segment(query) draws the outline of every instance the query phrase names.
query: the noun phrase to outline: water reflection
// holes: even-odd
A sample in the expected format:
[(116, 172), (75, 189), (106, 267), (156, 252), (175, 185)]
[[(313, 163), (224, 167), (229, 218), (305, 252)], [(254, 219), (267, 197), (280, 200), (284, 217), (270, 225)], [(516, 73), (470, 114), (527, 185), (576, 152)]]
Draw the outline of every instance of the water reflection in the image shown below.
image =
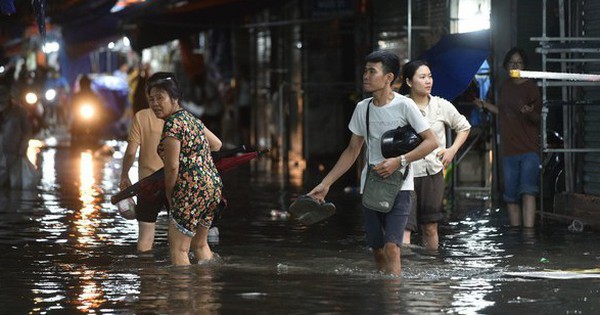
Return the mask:
[(82, 206), (79, 211), (75, 216), (75, 225), (79, 234), (77, 237), (77, 241), (83, 245), (93, 242), (97, 235), (96, 230), (97, 224), (96, 219), (97, 219), (95, 202), (96, 198), (95, 196), (97, 192), (94, 185), (95, 184), (94, 173), (94, 163), (91, 151), (86, 151), (81, 153), (80, 158), (80, 181), (79, 185), (80, 199)]
[[(55, 188), (56, 182), (56, 170), (55, 163), (56, 149), (47, 149), (41, 153), (41, 160), (42, 162), (40, 166), (42, 176), (41, 180), (42, 188), (45, 190), (50, 190)], [(44, 194), (46, 200), (53, 200), (58, 197), (54, 194), (47, 193), (49, 194)]]
[(94, 168), (92, 155), (91, 151), (86, 151), (81, 153), (80, 162), (80, 187), (79, 191), (81, 196), (80, 199), (83, 203), (84, 208), (86, 208), (93, 204), (95, 191), (93, 186), (95, 182), (94, 175)]
[(561, 313), (594, 313), (599, 307), (600, 283), (592, 281), (561, 281), (527, 280), (505, 277), (503, 271), (596, 267), (600, 260), (599, 235), (588, 231), (576, 234), (568, 233), (567, 226), (547, 225), (534, 231), (516, 231), (504, 227), (505, 213), (479, 204), (455, 208), (448, 223), (440, 226), (441, 248), (437, 255), (417, 247), (403, 253), (403, 275), (400, 280), (374, 273), (372, 258), (365, 248), (359, 195), (347, 194), (335, 186), (328, 197), (337, 204), (337, 213), (327, 221), (311, 226), (303, 226), (291, 219), (272, 220), (270, 210), (289, 205), (290, 199), (312, 187), (303, 187), (312, 181), (300, 172), (293, 171), (285, 176), (273, 170), (269, 162), (257, 161), (224, 174), (225, 192), (230, 204), (218, 222), (220, 237), (214, 248), (226, 261), (222, 266), (169, 267), (165, 216), (159, 217), (156, 246), (153, 257), (138, 257), (135, 253), (137, 222), (122, 219), (107, 199), (116, 191), (124, 144), (116, 143), (113, 151), (107, 149), (99, 153), (52, 148), (41, 149), (35, 160), (42, 168), (43, 177), (39, 192), (0, 191), (0, 251), (0, 273), (4, 275), (0, 289), (0, 306), (5, 313), (162, 313), (238, 314), (243, 313), (351, 314), (355, 313), (398, 314)]
[(139, 300), (135, 307), (137, 312), (156, 312), (161, 313), (167, 311), (174, 314), (192, 313), (195, 314), (218, 314), (222, 306), (220, 302), (220, 292), (223, 288), (221, 284), (214, 281), (215, 274), (220, 273), (216, 269), (201, 267), (192, 265), (184, 267), (151, 268), (139, 271), (140, 283)]
[(462, 280), (455, 286), (451, 286), (451, 287), (455, 293), (450, 300), (452, 301), (451, 306), (460, 314), (478, 314), (481, 310), (494, 305), (494, 301), (488, 300), (488, 294), (493, 292), (494, 287), (489, 280), (478, 278), (474, 278), (472, 279), (466, 279)]
[(83, 312), (87, 313), (91, 311), (99, 308), (107, 301), (104, 297), (104, 293), (103, 290), (95, 280), (104, 278), (104, 274), (91, 270), (84, 270), (80, 276), (79, 279), (81, 290), (77, 300), (78, 304), (77, 309)]

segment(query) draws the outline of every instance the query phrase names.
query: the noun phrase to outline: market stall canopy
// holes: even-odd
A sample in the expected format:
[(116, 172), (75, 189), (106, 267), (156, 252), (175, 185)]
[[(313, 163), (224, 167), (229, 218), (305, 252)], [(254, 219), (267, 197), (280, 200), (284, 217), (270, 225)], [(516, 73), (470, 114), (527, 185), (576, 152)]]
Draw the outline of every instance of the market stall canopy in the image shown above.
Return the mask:
[(24, 29), (37, 23), (42, 35), (46, 25), (40, 26), (38, 22), (44, 20), (61, 27), (63, 40), (69, 54), (73, 59), (125, 35), (129, 37), (134, 49), (139, 51), (145, 48), (163, 43), (202, 30), (217, 27), (229, 27), (237, 21), (242, 21), (244, 17), (272, 5), (282, 5), (281, 1), (271, 0), (150, 0), (50, 0), (19, 1), (9, 0), (0, 0), (0, 9), (3, 14), (0, 18), (0, 44), (22, 37)]

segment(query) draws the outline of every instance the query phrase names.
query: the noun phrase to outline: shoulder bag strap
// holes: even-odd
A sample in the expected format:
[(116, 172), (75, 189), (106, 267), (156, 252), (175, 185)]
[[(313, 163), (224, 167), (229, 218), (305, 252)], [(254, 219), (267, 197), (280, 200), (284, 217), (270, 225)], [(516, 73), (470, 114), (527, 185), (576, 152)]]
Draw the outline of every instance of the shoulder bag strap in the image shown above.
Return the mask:
[(369, 139), (369, 127), (370, 123), (369, 122), (369, 117), (370, 105), (372, 102), (372, 98), (367, 105), (366, 118), (366, 137), (367, 149), (366, 153), (367, 157), (367, 167), (369, 164), (369, 143), (368, 145)]

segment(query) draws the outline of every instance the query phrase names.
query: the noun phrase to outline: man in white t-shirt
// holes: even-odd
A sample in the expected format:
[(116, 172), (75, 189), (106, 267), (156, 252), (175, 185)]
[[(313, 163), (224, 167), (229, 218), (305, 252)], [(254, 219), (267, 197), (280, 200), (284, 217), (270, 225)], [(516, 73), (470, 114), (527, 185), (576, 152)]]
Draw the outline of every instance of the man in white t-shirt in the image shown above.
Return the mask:
[[(331, 171), (308, 195), (323, 202), (331, 185), (345, 173), (355, 162), (360, 153), (367, 134), (366, 117), (369, 109), (368, 149), (368, 162), (379, 175), (387, 178), (393, 173), (408, 166), (408, 175), (404, 180), (391, 212), (384, 213), (369, 209), (364, 207), (366, 238), (368, 246), (372, 248), (378, 270), (399, 277), (401, 268), (400, 251), (404, 230), (411, 207), (411, 192), (414, 188), (412, 171), (409, 163), (424, 157), (437, 147), (436, 137), (412, 100), (392, 91), (392, 84), (399, 74), (399, 58), (392, 52), (383, 50), (373, 52), (367, 56), (363, 76), (363, 89), (374, 96), (358, 102), (348, 127), (352, 133), (350, 142)], [(423, 139), (422, 143), (415, 149), (401, 156), (386, 159), (382, 156), (380, 144), (381, 136), (385, 131), (410, 124)], [(366, 177), (367, 165), (366, 164), (361, 176), (361, 193)]]

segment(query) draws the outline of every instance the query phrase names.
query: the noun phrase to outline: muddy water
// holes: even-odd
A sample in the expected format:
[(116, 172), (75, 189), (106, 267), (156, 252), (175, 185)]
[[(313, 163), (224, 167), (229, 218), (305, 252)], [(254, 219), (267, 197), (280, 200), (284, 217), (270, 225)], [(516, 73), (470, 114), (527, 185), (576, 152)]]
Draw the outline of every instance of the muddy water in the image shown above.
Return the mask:
[(173, 267), (169, 265), (166, 237), (166, 215), (159, 216), (156, 248), (153, 255), (140, 257), (135, 254), (137, 222), (123, 219), (107, 199), (116, 191), (124, 143), (109, 143), (115, 150), (95, 153), (66, 148), (47, 148), (31, 155), (44, 172), (38, 191), (0, 191), (0, 308), (4, 314), (123, 313), (192, 314), (485, 314), (600, 314), (600, 280), (549, 280), (507, 276), (504, 272), (600, 267), (600, 234), (584, 229), (583, 233), (569, 233), (566, 225), (548, 222), (531, 233), (506, 228), (505, 209), (494, 208), (484, 200), (461, 200), (440, 229), (441, 248), (439, 253), (431, 253), (417, 246), (403, 250), (403, 277), (395, 279), (374, 272), (370, 253), (365, 247), (358, 195), (343, 193), (343, 183), (334, 187), (328, 197), (337, 204), (338, 213), (325, 222), (306, 228), (287, 218), (271, 215), (272, 210), (285, 211), (290, 199), (307, 190), (321, 175), (292, 171), (284, 176), (274, 171), (267, 161), (255, 161), (224, 174), (225, 192), (230, 205), (218, 222), (219, 236), (211, 239), (213, 248), (225, 260), (222, 265), (208, 266)]

